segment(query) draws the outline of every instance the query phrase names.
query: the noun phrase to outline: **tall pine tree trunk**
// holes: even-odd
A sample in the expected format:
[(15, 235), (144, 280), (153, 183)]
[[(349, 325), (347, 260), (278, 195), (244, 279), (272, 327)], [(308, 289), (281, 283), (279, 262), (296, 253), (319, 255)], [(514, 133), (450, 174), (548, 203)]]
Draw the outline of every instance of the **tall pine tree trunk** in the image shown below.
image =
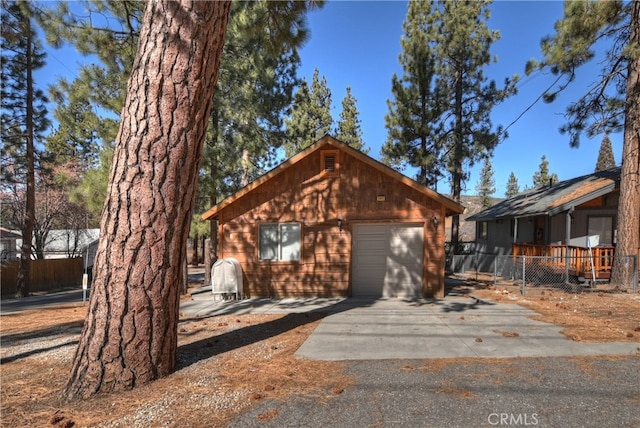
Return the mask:
[(20, 262), (17, 280), (15, 296), (19, 298), (29, 296), (30, 292), (31, 251), (35, 221), (35, 164), (34, 125), (34, 91), (33, 68), (33, 34), (31, 30), (31, 22), (28, 18), (25, 23), (27, 27), (24, 32), (27, 36), (26, 51), (26, 120), (25, 127), (26, 133), (25, 137), (26, 151), (26, 181), (25, 210), (22, 231), (22, 238)]
[[(451, 169), (452, 183), (451, 188), (453, 201), (460, 203), (463, 174), (462, 161), (463, 163), (463, 146), (464, 142), (463, 127), (463, 77), (461, 71), (457, 71), (456, 76), (455, 103), (455, 126), (453, 138), (453, 142), (454, 146), (451, 152), (452, 159), (451, 164)], [(459, 215), (452, 216), (450, 251), (451, 255), (457, 254), (459, 243)]]
[(186, 259), (186, 242), (194, 204), (195, 188), (217, 77), (230, 5), (230, 1), (149, 0), (146, 5), (141, 27), (138, 50), (129, 82), (113, 159), (107, 197), (102, 215), (100, 240), (96, 258), (90, 307), (65, 391), (66, 398), (86, 397), (95, 393), (129, 389), (169, 374), (176, 368), (179, 295), (183, 285), (183, 263)]
[(195, 232), (192, 242), (192, 252), (193, 250), (192, 256), (192, 260), (191, 264), (195, 266), (199, 264), (199, 234)]
[[(633, 279), (633, 265), (631, 261), (631, 256), (638, 256), (638, 248), (640, 244), (640, 113), (640, 58), (636, 53), (629, 61), (628, 70), (625, 115), (625, 124), (621, 174), (620, 195), (618, 210), (618, 230), (616, 250), (611, 282), (624, 289), (628, 289)], [(640, 1), (632, 2), (631, 33), (629, 44), (637, 49), (640, 44)]]
[[(215, 220), (211, 220), (209, 224), (210, 238), (205, 250), (204, 261), (205, 274), (204, 279), (205, 284), (211, 284), (211, 269), (217, 260), (217, 252), (218, 232), (217, 223)], [(211, 206), (215, 206), (217, 199), (216, 194), (217, 168), (217, 160), (212, 163), (210, 173), (214, 184), (212, 185), (213, 189), (210, 199)], [(215, 122), (215, 116), (214, 119), (214, 127), (217, 122)]]

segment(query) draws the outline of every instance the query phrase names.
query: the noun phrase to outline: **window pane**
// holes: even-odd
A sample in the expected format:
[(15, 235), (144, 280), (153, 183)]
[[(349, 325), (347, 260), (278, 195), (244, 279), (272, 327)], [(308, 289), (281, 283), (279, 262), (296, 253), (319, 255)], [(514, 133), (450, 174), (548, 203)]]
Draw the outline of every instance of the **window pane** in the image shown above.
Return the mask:
[(277, 260), (278, 250), (278, 224), (261, 224), (259, 227), (259, 260)]
[(613, 241), (613, 217), (588, 217), (588, 235), (599, 235), (599, 245), (612, 245)]
[(483, 239), (487, 239), (488, 235), (488, 222), (484, 221), (480, 223), (480, 238)]
[(280, 235), (281, 255), (280, 260), (296, 261), (300, 259), (300, 224), (296, 223), (286, 223), (280, 225)]

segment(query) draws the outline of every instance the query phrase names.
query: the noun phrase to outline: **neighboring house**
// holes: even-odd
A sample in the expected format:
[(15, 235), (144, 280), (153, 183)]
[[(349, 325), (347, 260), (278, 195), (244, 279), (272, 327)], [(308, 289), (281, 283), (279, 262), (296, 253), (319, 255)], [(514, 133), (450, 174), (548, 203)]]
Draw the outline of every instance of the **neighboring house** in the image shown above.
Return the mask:
[(91, 269), (93, 265), (96, 254), (100, 231), (100, 229), (95, 229), (84, 229), (72, 230), (74, 229), (51, 230), (48, 235), (47, 242), (44, 249), (45, 259), (58, 258), (82, 257), (85, 268)]
[(415, 297), (444, 295), (444, 220), (446, 216), (463, 213), (464, 207), (329, 136), (325, 136), (314, 144), (207, 211), (202, 217), (206, 220), (218, 220), (218, 254), (220, 258), (235, 258), (241, 265), (244, 277), (244, 294), (253, 297), (310, 296), (360, 296)]
[[(476, 226), (474, 221), (470, 221), (469, 218), (483, 209), (482, 204), (481, 197), (469, 195), (461, 195), (460, 203), (465, 207), (465, 212), (459, 216), (459, 234), (458, 238), (462, 249), (468, 251), (472, 251), (475, 246)], [(445, 240), (447, 243), (451, 241), (451, 235), (452, 217), (447, 217), (445, 224)], [(503, 199), (495, 198), (490, 198), (495, 204)]]
[[(568, 257), (575, 258), (583, 257), (587, 248), (587, 237), (598, 237), (589, 242), (595, 247), (591, 253), (602, 265), (598, 274), (603, 278), (607, 278), (610, 273), (616, 239), (617, 212), (619, 195), (620, 171), (619, 167), (555, 183), (545, 187), (531, 190), (503, 201), (466, 219), (476, 222), (476, 252), (487, 254), (503, 254), (552, 256), (560, 261)], [(585, 274), (581, 268), (576, 267), (575, 275)]]
[[(99, 237), (100, 229), (55, 229), (49, 231), (43, 250), (44, 259), (53, 259), (82, 257), (84, 267), (90, 269), (93, 265)], [(21, 239), (19, 239), (17, 244), (21, 245)]]
[(8, 229), (0, 227), (0, 260), (13, 260), (17, 259), (18, 254), (18, 250), (17, 241), (21, 239), (21, 235)]

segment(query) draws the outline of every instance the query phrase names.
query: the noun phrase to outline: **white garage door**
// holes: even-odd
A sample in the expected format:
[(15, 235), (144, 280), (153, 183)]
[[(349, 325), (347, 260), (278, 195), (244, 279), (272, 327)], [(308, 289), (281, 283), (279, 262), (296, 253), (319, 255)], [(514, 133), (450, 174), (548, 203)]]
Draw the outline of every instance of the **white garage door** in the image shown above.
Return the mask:
[(400, 225), (376, 224), (374, 225), (355, 225), (353, 239), (353, 266), (352, 283), (354, 296), (413, 297), (421, 296), (422, 283), (423, 247), (423, 225)]

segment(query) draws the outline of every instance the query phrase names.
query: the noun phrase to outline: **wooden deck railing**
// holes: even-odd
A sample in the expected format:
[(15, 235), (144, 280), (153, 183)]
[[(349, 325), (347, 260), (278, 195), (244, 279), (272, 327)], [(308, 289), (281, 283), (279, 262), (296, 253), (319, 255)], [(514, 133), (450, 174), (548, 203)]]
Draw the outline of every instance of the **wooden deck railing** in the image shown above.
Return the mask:
[[(522, 243), (518, 243), (512, 245), (512, 254), (515, 256), (533, 256), (546, 257), (545, 262), (554, 267), (561, 269), (565, 269), (568, 261), (570, 274), (581, 277), (592, 276), (592, 265), (597, 278), (601, 279), (610, 277), (614, 259), (614, 247), (608, 247), (600, 246), (592, 248), (590, 254), (588, 249), (583, 247), (562, 245), (541, 245)], [(638, 254), (640, 260), (640, 248)]]

